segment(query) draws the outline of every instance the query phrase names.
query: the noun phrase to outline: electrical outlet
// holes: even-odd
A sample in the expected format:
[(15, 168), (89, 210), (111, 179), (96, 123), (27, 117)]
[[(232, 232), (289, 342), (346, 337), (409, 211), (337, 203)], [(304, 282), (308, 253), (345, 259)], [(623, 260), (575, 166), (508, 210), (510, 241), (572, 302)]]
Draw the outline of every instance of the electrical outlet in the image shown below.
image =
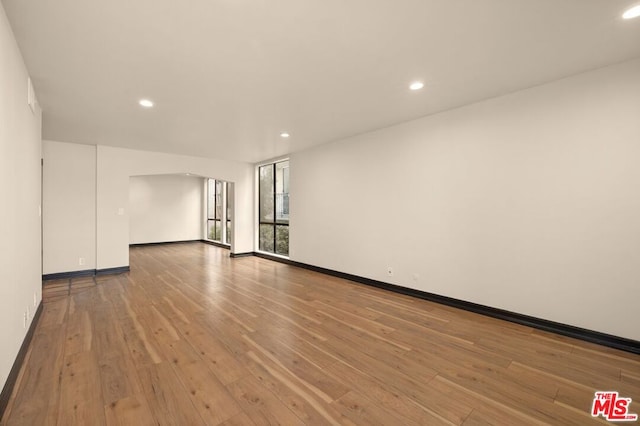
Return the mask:
[(23, 322), (23, 326), (26, 330), (28, 321), (27, 315), (27, 312), (24, 312)]
[(79, 259), (79, 265), (84, 265), (85, 263), (85, 258), (81, 257)]
[(389, 266), (387, 269), (387, 275), (389, 276), (393, 276), (393, 268)]

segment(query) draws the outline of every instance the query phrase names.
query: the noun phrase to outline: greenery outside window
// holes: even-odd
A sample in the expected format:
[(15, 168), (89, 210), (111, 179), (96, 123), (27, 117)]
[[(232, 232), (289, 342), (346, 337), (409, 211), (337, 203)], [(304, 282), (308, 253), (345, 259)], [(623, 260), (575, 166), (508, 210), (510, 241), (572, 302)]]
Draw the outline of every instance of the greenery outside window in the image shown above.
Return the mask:
[(230, 185), (225, 182), (225, 194), (226, 216), (226, 227), (225, 242), (230, 245), (231, 243), (231, 209), (229, 193), (230, 193)]
[[(223, 231), (222, 227), (223, 221), (223, 195), (226, 191), (227, 182), (225, 182), (212, 179), (207, 179), (207, 239), (219, 242), (223, 242)], [(230, 219), (227, 213), (227, 227), (229, 227)]]
[(258, 250), (285, 256), (289, 255), (289, 160), (260, 166), (258, 171), (259, 177), (259, 211)]

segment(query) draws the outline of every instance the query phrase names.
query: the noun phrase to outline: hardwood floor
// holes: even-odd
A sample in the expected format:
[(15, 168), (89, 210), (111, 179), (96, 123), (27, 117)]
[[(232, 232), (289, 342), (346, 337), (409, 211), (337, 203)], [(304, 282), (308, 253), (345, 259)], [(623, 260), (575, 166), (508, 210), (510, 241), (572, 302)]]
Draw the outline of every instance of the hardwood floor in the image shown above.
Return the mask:
[(229, 258), (227, 250), (199, 243), (131, 248), (131, 272), (119, 275), (47, 282), (44, 291), (44, 310), (1, 425), (259, 425), (270, 424), (293, 425), (441, 425), (601, 424), (607, 421), (589, 415), (595, 390), (614, 390), (632, 399), (631, 412), (640, 413), (640, 356), (602, 347), (254, 257)]

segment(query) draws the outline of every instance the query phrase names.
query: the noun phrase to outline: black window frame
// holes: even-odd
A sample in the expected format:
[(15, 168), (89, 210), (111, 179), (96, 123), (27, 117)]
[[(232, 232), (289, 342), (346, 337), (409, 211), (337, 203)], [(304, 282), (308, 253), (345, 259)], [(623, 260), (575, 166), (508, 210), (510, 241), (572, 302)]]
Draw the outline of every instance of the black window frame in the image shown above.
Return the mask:
[(225, 191), (225, 195), (226, 201), (225, 199), (226, 209), (225, 213), (226, 219), (226, 226), (225, 239), (225, 243), (231, 245), (231, 215), (229, 199), (229, 183), (225, 182), (226, 186)]
[[(258, 227), (257, 231), (258, 235), (258, 250), (262, 252), (273, 254), (280, 256), (289, 257), (289, 240), (287, 236), (287, 247), (286, 254), (278, 253), (277, 237), (278, 235), (278, 227), (286, 227), (288, 234), (289, 226), (289, 219), (287, 218), (286, 222), (278, 221), (277, 214), (277, 172), (277, 165), (283, 163), (289, 163), (289, 159), (286, 159), (258, 166)], [(260, 170), (264, 167), (272, 167), (273, 184), (273, 221), (263, 220), (262, 210), (260, 176)], [(273, 251), (266, 250), (260, 247), (260, 238), (261, 226), (266, 225), (273, 227)], [(288, 197), (287, 200), (287, 215), (289, 210), (288, 205)], [(283, 198), (283, 211), (284, 209), (284, 196)], [(290, 192), (286, 192), (287, 198)]]
[[(213, 209), (207, 204), (207, 227), (206, 236), (208, 240), (222, 243), (224, 233), (222, 229), (222, 218), (217, 218), (218, 206), (218, 184), (220, 184), (220, 191), (222, 191), (225, 182), (214, 179), (207, 179), (207, 203), (213, 198)], [(209, 225), (211, 221), (213, 224), (214, 238), (211, 238)], [(211, 197), (210, 191), (212, 186), (214, 187), (213, 197)], [(210, 216), (210, 211), (213, 211), (213, 217)], [(224, 205), (220, 207), (221, 213)], [(218, 235), (217, 231), (219, 228), (220, 234)], [(220, 197), (220, 201), (222, 201), (222, 197)], [(212, 181), (213, 185), (210, 185)]]

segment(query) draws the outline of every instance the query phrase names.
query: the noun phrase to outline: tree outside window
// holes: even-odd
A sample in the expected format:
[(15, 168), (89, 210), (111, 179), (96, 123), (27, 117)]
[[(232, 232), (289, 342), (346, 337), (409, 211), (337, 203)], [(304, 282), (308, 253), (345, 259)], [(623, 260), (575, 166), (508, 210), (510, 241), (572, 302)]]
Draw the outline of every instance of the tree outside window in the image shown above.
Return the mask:
[(283, 161), (261, 166), (259, 168), (259, 233), (258, 238), (260, 251), (288, 256), (289, 252), (289, 160)]

